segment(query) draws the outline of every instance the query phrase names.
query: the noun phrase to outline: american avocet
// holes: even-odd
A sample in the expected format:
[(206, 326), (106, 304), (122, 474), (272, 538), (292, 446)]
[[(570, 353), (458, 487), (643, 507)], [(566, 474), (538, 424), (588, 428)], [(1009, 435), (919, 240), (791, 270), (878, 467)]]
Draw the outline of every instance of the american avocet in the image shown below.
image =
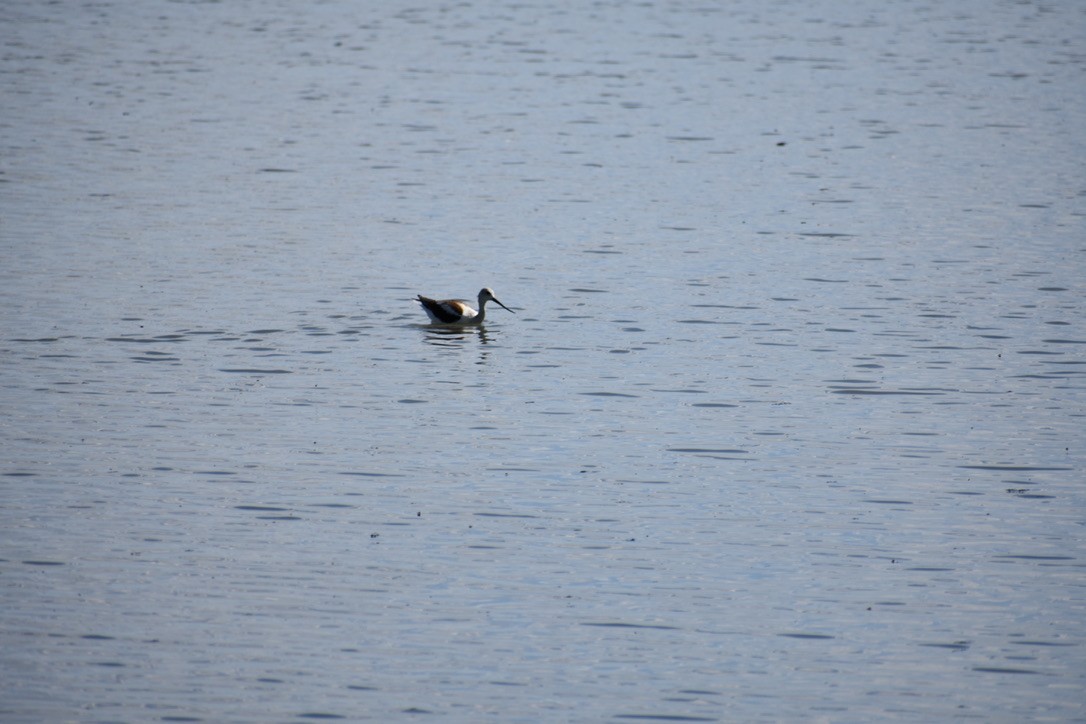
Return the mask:
[(508, 311), (514, 312), (498, 300), (491, 289), (483, 288), (478, 295), (478, 311), (469, 306), (469, 302), (465, 300), (452, 299), (448, 300), (435, 300), (418, 294), (417, 299), (433, 323), (453, 325), (480, 324), (485, 320), (485, 306), (488, 301), (493, 301)]

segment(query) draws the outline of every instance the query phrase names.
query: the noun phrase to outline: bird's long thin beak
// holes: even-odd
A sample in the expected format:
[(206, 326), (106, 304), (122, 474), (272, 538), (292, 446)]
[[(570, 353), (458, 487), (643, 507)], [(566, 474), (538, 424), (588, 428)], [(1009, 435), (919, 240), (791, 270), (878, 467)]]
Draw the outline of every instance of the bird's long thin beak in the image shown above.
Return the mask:
[(501, 306), (508, 311), (512, 312), (510, 313), (516, 313), (512, 310), (507, 307), (503, 304), (496, 298), (494, 297), (490, 297), (500, 306)]

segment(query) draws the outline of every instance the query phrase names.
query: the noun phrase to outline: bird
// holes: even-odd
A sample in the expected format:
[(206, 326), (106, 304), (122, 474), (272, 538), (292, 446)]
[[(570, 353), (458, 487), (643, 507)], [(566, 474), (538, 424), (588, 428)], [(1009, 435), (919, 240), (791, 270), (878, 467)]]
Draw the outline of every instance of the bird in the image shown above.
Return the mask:
[(506, 310), (515, 313), (499, 301), (490, 288), (482, 288), (478, 294), (478, 310), (472, 308), (467, 300), (456, 299), (442, 300), (437, 300), (421, 295), (417, 295), (417, 300), (429, 317), (432, 323), (450, 325), (479, 325), (485, 320), (485, 306), (488, 301), (493, 301)]

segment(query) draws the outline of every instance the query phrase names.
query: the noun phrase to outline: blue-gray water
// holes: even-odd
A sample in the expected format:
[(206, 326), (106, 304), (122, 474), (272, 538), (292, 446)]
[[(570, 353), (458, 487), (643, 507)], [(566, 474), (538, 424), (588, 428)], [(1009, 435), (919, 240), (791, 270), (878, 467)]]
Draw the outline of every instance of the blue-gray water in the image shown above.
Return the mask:
[[(504, 3), (68, 2), (0, 7), (0, 719), (7, 721), (280, 721), (333, 718), (380, 721), (1081, 721), (1086, 719), (1086, 492), (1083, 488), (1086, 324), (1086, 7), (1077, 2), (799, 2)], [(492, 306), (486, 327), (451, 333), (427, 327), (413, 295), (471, 296), (488, 285), (517, 315)]]

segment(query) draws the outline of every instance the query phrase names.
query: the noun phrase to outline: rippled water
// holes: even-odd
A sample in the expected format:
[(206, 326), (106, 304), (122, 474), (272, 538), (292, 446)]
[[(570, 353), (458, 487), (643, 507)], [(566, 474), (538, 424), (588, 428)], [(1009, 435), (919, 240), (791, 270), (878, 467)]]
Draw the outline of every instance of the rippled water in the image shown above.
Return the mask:
[[(0, 9), (0, 215), (0, 441), (0, 659), (4, 721), (277, 721), (297, 719), (499, 721), (1086, 720), (1083, 435), (1086, 330), (1083, 143), (1086, 13), (1078, 3), (956, 1), (932, 6), (901, 2), (418, 4), (172, 2), (14, 5)], [(473, 297), (486, 284), (517, 314), (492, 307), (485, 328), (450, 331), (429, 326), (413, 295)]]

